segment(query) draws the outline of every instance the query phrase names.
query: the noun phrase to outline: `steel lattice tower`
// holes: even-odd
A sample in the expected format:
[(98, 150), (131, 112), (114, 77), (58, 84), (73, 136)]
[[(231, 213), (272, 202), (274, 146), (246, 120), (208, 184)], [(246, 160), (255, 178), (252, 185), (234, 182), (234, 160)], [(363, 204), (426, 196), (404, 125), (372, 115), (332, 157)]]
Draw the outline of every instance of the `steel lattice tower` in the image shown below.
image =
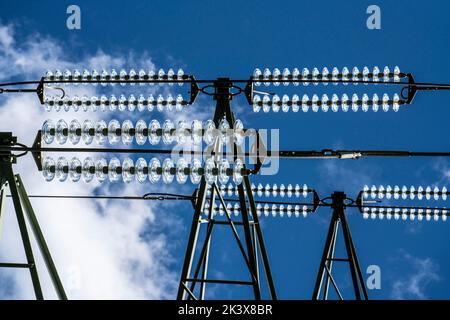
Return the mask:
[[(227, 208), (226, 204), (215, 182), (212, 186), (211, 195), (211, 204), (218, 197), (227, 217), (227, 222), (222, 222), (230, 226), (240, 249), (250, 276), (250, 281), (236, 281), (221, 279), (207, 279), (207, 274), (210, 240), (213, 229), (217, 222), (213, 217), (213, 204), (210, 209), (206, 222), (202, 221), (202, 216), (205, 206), (206, 193), (208, 186), (204, 178), (201, 181), (196, 202), (194, 202), (194, 215), (180, 281), (177, 298), (185, 299), (188, 293), (190, 298), (196, 299), (194, 292), (196, 282), (200, 283), (199, 299), (205, 299), (205, 283), (248, 285), (253, 287), (254, 296), (257, 300), (261, 299), (260, 286), (261, 288), (258, 260), (259, 251), (262, 258), (264, 271), (268, 283), (271, 299), (277, 299), (273, 280), (255, 205), (248, 175), (243, 178), (243, 183), (238, 185), (238, 189), (242, 220), (239, 224), (244, 229), (245, 239), (245, 248), (242, 243), (236, 230), (237, 223), (232, 220), (231, 215)], [(214, 84), (214, 98), (217, 102), (213, 121), (218, 127), (220, 119), (224, 118), (231, 124), (235, 123), (235, 118), (230, 105), (232, 97), (230, 90), (232, 84), (228, 78), (219, 78)], [(198, 241), (199, 227), (204, 224), (206, 225), (207, 230), (199, 259), (192, 277), (191, 270)], [(234, 154), (241, 154), (240, 147), (234, 144)], [(202, 272), (199, 279), (200, 268)]]

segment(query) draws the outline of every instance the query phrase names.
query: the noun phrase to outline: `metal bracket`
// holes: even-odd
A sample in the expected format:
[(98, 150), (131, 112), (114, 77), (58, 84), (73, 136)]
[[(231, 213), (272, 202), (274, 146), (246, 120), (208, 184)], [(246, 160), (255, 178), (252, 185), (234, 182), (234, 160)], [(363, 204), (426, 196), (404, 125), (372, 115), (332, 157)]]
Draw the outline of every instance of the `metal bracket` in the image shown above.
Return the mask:
[(253, 85), (252, 78), (250, 78), (250, 79), (247, 83), (245, 87), (244, 91), (248, 104), (251, 105), (253, 104)]
[(41, 78), (41, 79), (38, 86), (36, 90), (37, 95), (41, 104), (44, 104), (44, 78)]
[(320, 204), (320, 198), (318, 194), (314, 189), (313, 191), (313, 212), (317, 212), (316, 211)]
[[(0, 132), (0, 147), (10, 147), (16, 143), (17, 141), (17, 137), (13, 136), (11, 132)], [(15, 164), (17, 160), (16, 156), (9, 151), (3, 154), (0, 158), (2, 162), (11, 163), (11, 164)]]
[(191, 82), (191, 87), (189, 93), (190, 93), (190, 97), (189, 104), (193, 104), (195, 101), (198, 95), (200, 90), (197, 82), (194, 76), (190, 76)]
[(255, 174), (259, 172), (265, 159), (266, 158), (261, 156), (263, 153), (265, 157), (266, 155), (267, 157), (267, 148), (263, 142), (259, 130), (255, 130), (256, 134), (255, 135), (255, 141), (251, 147), (250, 150), (251, 150), (251, 154), (254, 154), (256, 158), (256, 163), (254, 167), (253, 173)]
[(229, 89), (233, 87), (233, 83), (231, 82), (229, 78), (218, 78), (214, 83), (213, 85), (214, 89), (214, 93), (213, 95), (215, 100), (217, 100), (221, 97), (226, 96), (228, 100), (232, 100), (233, 93), (232, 95)]
[(361, 190), (358, 194), (357, 198), (355, 202), (358, 207), (358, 208), (361, 214), (362, 213), (363, 213), (362, 207), (364, 203), (363, 202), (363, 193)]
[(191, 202), (193, 206), (194, 210), (195, 208), (197, 203), (198, 191), (199, 191), (198, 188), (195, 188), (193, 192)]
[[(42, 152), (40, 151), (32, 151), (31, 153), (39, 171), (42, 171)], [(38, 130), (37, 134), (32, 147), (33, 150), (39, 150), (41, 149), (42, 141), (42, 134), (41, 130)]]
[(402, 91), (402, 97), (403, 95), (403, 89), (407, 88), (408, 92), (406, 99), (406, 104), (410, 104), (413, 100), (417, 92), (417, 88), (412, 74), (408, 73), (407, 75), (408, 79), (408, 87), (403, 88)]

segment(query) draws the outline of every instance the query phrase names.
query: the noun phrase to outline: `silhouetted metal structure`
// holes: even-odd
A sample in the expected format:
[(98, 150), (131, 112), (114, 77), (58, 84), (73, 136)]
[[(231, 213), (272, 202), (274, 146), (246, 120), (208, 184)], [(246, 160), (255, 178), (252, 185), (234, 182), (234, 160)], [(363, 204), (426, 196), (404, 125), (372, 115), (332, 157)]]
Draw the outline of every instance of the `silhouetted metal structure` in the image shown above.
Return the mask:
[[(329, 290), (330, 282), (341, 300), (345, 299), (339, 289), (338, 284), (332, 275), (333, 263), (338, 262), (347, 262), (349, 265), (354, 292), (355, 298), (359, 300), (363, 299), (367, 301), (368, 297), (360, 265), (345, 214), (345, 210), (347, 197), (344, 192), (334, 192), (331, 197), (331, 208), (333, 210), (324, 249), (318, 272), (312, 299), (317, 300), (321, 299), (320, 295), (323, 291), (322, 299), (327, 301)], [(347, 256), (346, 258), (336, 258), (335, 255), (336, 242), (338, 237), (339, 229), (342, 230)]]
[[(6, 190), (9, 188), (11, 195), (23, 245), (27, 262), (14, 263), (4, 262), (0, 263), (0, 267), (7, 268), (24, 268), (29, 269), (36, 298), (40, 300), (44, 298), (37, 270), (36, 262), (32, 248), (31, 241), (27, 227), (27, 220), (36, 240), (38, 247), (43, 258), (58, 297), (61, 299), (67, 299), (63, 286), (52, 258), (36, 216), (33, 209), (20, 176), (13, 173), (13, 165), (16, 161), (16, 156), (9, 152), (0, 154), (0, 225), (5, 213), (4, 211), (6, 196)], [(10, 146), (17, 142), (16, 137), (13, 137), (11, 133), (0, 133), (0, 147)]]
[[(178, 291), (177, 299), (197, 299), (195, 292), (196, 283), (200, 284), (198, 299), (205, 299), (205, 283), (244, 285), (252, 286), (255, 299), (261, 300), (261, 286), (258, 260), (260, 254), (263, 262), (263, 272), (267, 279), (271, 299), (277, 299), (275, 287), (259, 221), (248, 175), (244, 175), (242, 183), (238, 185), (238, 190), (242, 221), (238, 223), (233, 220), (224, 200), (216, 183), (213, 183), (211, 192), (209, 213), (206, 219), (202, 219), (208, 185), (203, 177), (199, 186), (197, 200), (193, 202), (194, 214)], [(207, 274), (211, 237), (214, 227), (220, 224), (229, 225), (238, 244), (250, 276), (250, 280), (244, 281), (221, 279), (208, 279)], [(214, 98), (217, 102), (214, 118), (217, 127), (224, 116), (230, 125), (235, 123), (234, 115), (231, 110), (230, 101), (232, 97), (230, 90), (232, 83), (229, 79), (219, 78), (214, 84)], [(200, 255), (193, 273), (192, 270), (198, 238), (199, 230), (203, 224), (207, 229)], [(218, 223), (213, 216), (214, 205), (216, 196), (226, 215), (227, 221)], [(245, 246), (242, 242), (235, 228), (240, 225), (244, 230), (245, 240)], [(235, 154), (241, 153), (240, 147), (234, 144)]]
[[(262, 108), (267, 112), (271, 109), (297, 112), (301, 107), (305, 113), (308, 109), (328, 111), (329, 107), (335, 112), (340, 108), (346, 112), (350, 106), (355, 112), (360, 108), (366, 112), (370, 106), (376, 111), (379, 106), (388, 108), (391, 104), (396, 111), (401, 106), (411, 104), (418, 91), (449, 90), (450, 84), (416, 83), (411, 73), (403, 73), (397, 68), (392, 72), (386, 69), (381, 73), (376, 67), (372, 73), (365, 67), (362, 73), (355, 67), (351, 75), (346, 68), (340, 73), (335, 67), (331, 74), (325, 67), (321, 73), (315, 68), (313, 73), (275, 69), (273, 73), (256, 69), (254, 75), (248, 79), (219, 78), (212, 80), (198, 80), (181, 72), (174, 74), (173, 69), (170, 74), (124, 73), (81, 74), (61, 73), (44, 77), (38, 81), (17, 82), (0, 84), (0, 93), (36, 93), (41, 103), (51, 108), (72, 107), (117, 107), (119, 102), (106, 99), (96, 99), (84, 101), (65, 99), (65, 89), (56, 85), (85, 83), (98, 84), (187, 84), (190, 89), (190, 99), (179, 102), (180, 106), (193, 104), (199, 93), (211, 96), (217, 101), (213, 121), (217, 129), (221, 120), (226, 119), (232, 130), (235, 119), (230, 103), (233, 97), (244, 94), (249, 104), (253, 106), (255, 112)], [(267, 284), (270, 299), (278, 299), (258, 216), (258, 210), (254, 198), (249, 176), (259, 172), (265, 159), (270, 157), (324, 159), (358, 159), (362, 157), (419, 157), (450, 156), (450, 152), (427, 152), (380, 150), (335, 150), (327, 149), (319, 151), (297, 150), (266, 150), (259, 136), (259, 132), (255, 131), (256, 145), (251, 152), (243, 152), (240, 145), (232, 142), (234, 160), (252, 157), (255, 161), (254, 168), (249, 169), (244, 165), (242, 171), (242, 183), (237, 184), (237, 192), (241, 221), (234, 220), (216, 182), (209, 185), (203, 175), (198, 188), (192, 196), (174, 195), (146, 195), (142, 197), (76, 196), (62, 196), (42, 195), (42, 197), (103, 198), (129, 200), (156, 200), (167, 199), (192, 201), (194, 212), (177, 295), (177, 299), (205, 299), (207, 283), (249, 286), (253, 289), (254, 298), (258, 300), (263, 298), (261, 294), (262, 285)], [(13, 174), (12, 165), (17, 158), (31, 151), (38, 169), (42, 170), (42, 152), (149, 154), (171, 154), (172, 150), (140, 148), (75, 148), (45, 147), (41, 146), (42, 132), (38, 131), (35, 142), (31, 147), (18, 143), (11, 133), (0, 133), (0, 155), (1, 209), (4, 205), (5, 191), (9, 185), (27, 258), (27, 263), (0, 263), (0, 267), (29, 268), (37, 299), (43, 298), (30, 241), (25, 223), (24, 211), (28, 218), (60, 299), (66, 299), (65, 293), (29, 200), (19, 176)], [(314, 192), (314, 202), (309, 204), (315, 210), (319, 207), (331, 207), (333, 211), (313, 295), (314, 300), (322, 298), (327, 299), (331, 282), (339, 297), (343, 298), (332, 272), (334, 262), (348, 262), (356, 299), (368, 299), (358, 259), (345, 214), (345, 208), (356, 207), (362, 211), (363, 202), (360, 197), (355, 201), (349, 201), (343, 192), (334, 192), (329, 203)], [(382, 102), (375, 94), (371, 100), (366, 94), (361, 98), (355, 95), (350, 100), (345, 94), (340, 100), (335, 94), (330, 100), (326, 94), (320, 99), (315, 95), (311, 101), (306, 95), (301, 100), (296, 94), (290, 99), (285, 95), (282, 100), (274, 93), (255, 90), (255, 85), (282, 85), (335, 84), (380, 84), (402, 86), (400, 95), (395, 94), (393, 99), (383, 96)], [(249, 276), (248, 280), (212, 279), (207, 276), (212, 232), (220, 225), (229, 227), (237, 243)], [(339, 229), (342, 229), (347, 254), (347, 258), (336, 258), (334, 254)], [(219, 142), (218, 142), (206, 151), (215, 160), (225, 155)], [(63, 93), (59, 100), (46, 100), (45, 91), (57, 89)], [(174, 106), (173, 100), (157, 102), (144, 100), (144, 106)], [(219, 220), (214, 215), (216, 198), (227, 220)], [(205, 239), (199, 239), (200, 228), (206, 228)], [(125, 106), (132, 104), (133, 108), (139, 103), (135, 100), (126, 100)], [(376, 210), (380, 207), (364, 205), (365, 210)], [(118, 175), (124, 171), (120, 165), (114, 169)], [(240, 239), (238, 229), (242, 228), (245, 239)], [(203, 155), (203, 151), (191, 151), (191, 155)], [(442, 216), (449, 216), (445, 208), (440, 208)], [(37, 88), (15, 88), (35, 84)], [(60, 169), (66, 174), (69, 169), (67, 165)], [(74, 169), (77, 174), (82, 171), (81, 166)], [(209, 200), (210, 205), (205, 214), (205, 205)], [(108, 167), (102, 167), (103, 173), (108, 173)], [(196, 257), (196, 250), (198, 246), (202, 248)], [(136, 134), (134, 129), (129, 131), (130, 136)], [(88, 167), (89, 174), (97, 169)], [(265, 276), (266, 282), (261, 281), (261, 273)], [(49, 172), (54, 173), (57, 169), (53, 166)], [(67, 136), (67, 130), (60, 134)], [(88, 135), (95, 135), (95, 129)], [(75, 134), (81, 135), (81, 130)], [(162, 134), (159, 128), (158, 135)]]

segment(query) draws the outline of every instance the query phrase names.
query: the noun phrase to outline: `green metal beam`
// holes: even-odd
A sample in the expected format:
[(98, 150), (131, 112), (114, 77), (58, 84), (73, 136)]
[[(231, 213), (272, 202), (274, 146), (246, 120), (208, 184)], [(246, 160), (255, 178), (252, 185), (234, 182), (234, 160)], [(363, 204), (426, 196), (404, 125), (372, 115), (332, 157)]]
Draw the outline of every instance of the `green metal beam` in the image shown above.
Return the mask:
[(0, 238), (1, 238), (3, 227), (3, 219), (5, 203), (6, 192), (5, 187), (6, 189), (6, 183), (2, 183), (0, 189)]
[(22, 181), (19, 175), (15, 176), (19, 193), (24, 209), (37, 243), (42, 255), (51, 279), (59, 299), (63, 300), (67, 300), (66, 294), (60, 278), (50, 252), (40, 227), (36, 216), (26, 192)]
[(15, 178), (12, 169), (12, 164), (5, 161), (3, 161), (1, 165), (0, 173), (4, 175), (8, 181), (11, 194), (18, 223), (28, 265), (31, 267), (29, 268), (34, 290), (36, 299), (40, 300), (44, 299), (38, 275), (30, 240), (23, 211), (17, 186), (15, 182)]
[(190, 234), (187, 246), (186, 253), (183, 265), (181, 277), (177, 295), (177, 300), (185, 300), (188, 293), (190, 297), (195, 297), (189, 289), (186, 284), (186, 279), (188, 279), (190, 275), (195, 253), (200, 224), (201, 216), (204, 206), (206, 195), (206, 181), (203, 176), (200, 183), (199, 196), (195, 205), (195, 210), (190, 232)]

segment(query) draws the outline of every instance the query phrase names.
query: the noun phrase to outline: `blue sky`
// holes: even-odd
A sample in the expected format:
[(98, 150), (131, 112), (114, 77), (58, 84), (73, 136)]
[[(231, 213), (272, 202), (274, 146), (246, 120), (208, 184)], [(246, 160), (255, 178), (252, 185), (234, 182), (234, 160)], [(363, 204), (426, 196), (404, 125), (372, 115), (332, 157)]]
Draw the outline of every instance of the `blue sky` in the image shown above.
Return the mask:
[[(207, 79), (223, 76), (248, 79), (254, 68), (334, 67), (399, 66), (402, 71), (412, 73), (419, 82), (449, 82), (450, 67), (447, 63), (450, 21), (446, 18), (450, 5), (447, 1), (277, 1), (232, 1), (223, 2), (211, 1), (133, 1), (126, 4), (120, 1), (78, 1), (82, 14), (82, 30), (70, 31), (65, 26), (67, 6), (75, 2), (58, 1), (24, 2), (26, 1), (0, 2), (0, 22), (6, 25), (14, 23), (18, 42), (36, 33), (59, 42), (64, 56), (79, 59), (100, 51), (117, 56), (133, 53), (137, 57), (147, 54), (158, 67), (182, 66), (188, 74)], [(237, 115), (247, 127), (264, 128), (280, 128), (280, 149), (320, 150), (326, 148), (367, 149), (392, 149), (426, 151), (449, 151), (450, 144), (447, 140), (450, 111), (447, 104), (448, 92), (418, 94), (413, 104), (395, 112), (253, 114), (242, 98), (236, 99)], [(377, 299), (404, 298), (444, 299), (449, 297), (450, 269), (447, 224), (440, 222), (365, 221), (355, 210), (349, 210), (348, 219), (363, 270), (370, 264), (380, 265), (382, 273), (382, 290), (369, 290), (369, 297)], [(434, 185), (443, 186), (448, 182), (449, 163), (444, 159), (423, 159), (298, 160), (282, 160), (278, 176), (255, 177), (254, 182), (291, 183), (305, 183), (314, 188), (324, 197), (335, 191), (344, 191), (353, 198), (364, 184)], [(289, 299), (310, 299), (330, 217), (328, 209), (320, 209), (317, 214), (306, 219), (267, 219), (263, 221), (263, 230), (279, 297)], [(158, 209), (158, 219), (164, 219), (164, 210), (169, 210), (182, 224), (176, 237), (169, 236), (171, 261), (170, 270), (176, 274), (181, 270), (192, 210), (188, 204), (176, 207), (160, 205)], [(224, 233), (218, 232), (211, 272), (222, 272), (232, 277), (245, 276), (235, 247)], [(366, 7), (376, 3), (381, 9), (381, 30), (366, 29)], [(251, 298), (251, 292), (215, 287), (210, 297)], [(212, 102), (202, 98), (192, 108), (200, 113), (213, 113)], [(338, 281), (343, 284), (344, 297), (351, 297), (349, 274), (339, 272)], [(348, 94), (365, 92), (366, 87), (336, 88)], [(323, 87), (307, 88), (308, 93), (323, 93)], [(290, 87), (289, 92), (303, 94), (304, 87), (298, 87), (296, 91)], [(382, 94), (386, 89), (379, 85), (375, 91)], [(190, 194), (194, 187), (188, 186), (182, 190)]]

